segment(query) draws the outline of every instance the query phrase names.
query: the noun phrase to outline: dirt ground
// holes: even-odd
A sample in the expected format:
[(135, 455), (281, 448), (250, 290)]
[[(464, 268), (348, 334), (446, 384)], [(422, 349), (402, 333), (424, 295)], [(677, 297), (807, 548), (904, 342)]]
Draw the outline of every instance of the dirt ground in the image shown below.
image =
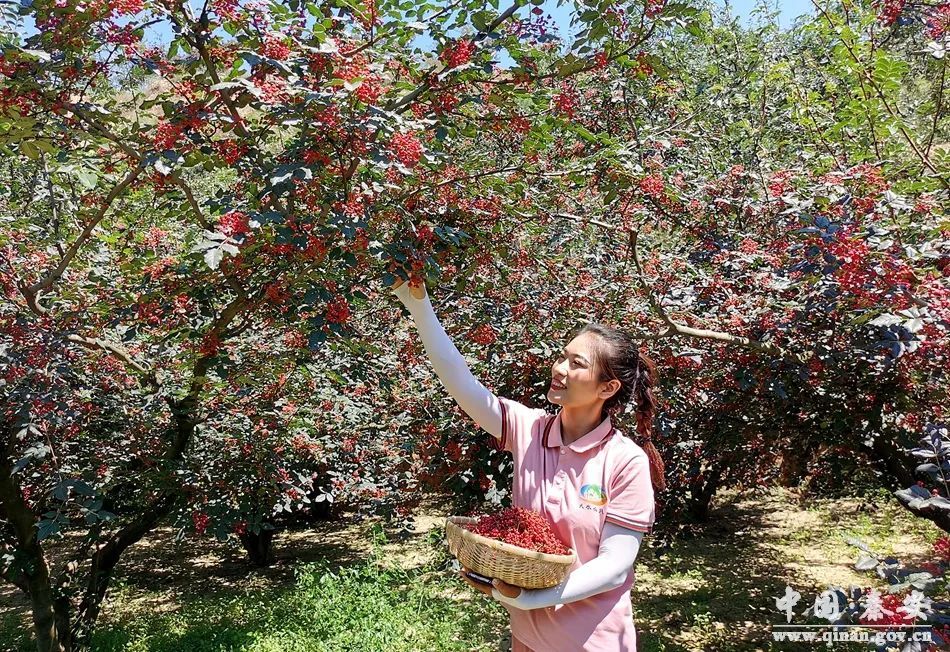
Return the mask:
[(676, 542), (671, 551), (656, 558), (640, 557), (634, 594), (634, 620), (649, 649), (676, 650), (769, 650), (770, 625), (786, 621), (773, 602), (789, 586), (802, 595), (796, 614), (811, 606), (821, 592), (834, 586), (843, 588), (881, 586), (877, 576), (852, 568), (861, 551), (846, 542), (851, 537), (862, 541), (876, 552), (916, 563), (926, 560), (932, 540), (943, 533), (930, 523), (910, 516), (892, 499), (879, 502), (860, 500), (801, 500), (795, 491), (771, 489), (766, 492), (747, 493), (725, 492), (716, 498), (710, 520), (694, 538)]

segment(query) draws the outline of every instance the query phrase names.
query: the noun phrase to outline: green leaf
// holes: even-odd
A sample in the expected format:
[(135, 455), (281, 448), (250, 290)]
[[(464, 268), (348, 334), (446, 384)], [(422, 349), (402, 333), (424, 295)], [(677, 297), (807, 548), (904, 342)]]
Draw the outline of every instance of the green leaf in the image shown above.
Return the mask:
[(40, 151), (32, 141), (22, 141), (20, 144), (20, 150), (22, 154), (33, 160), (38, 160), (40, 156)]
[(494, 17), (494, 13), (483, 10), (472, 14), (471, 18), (472, 26), (482, 32), (487, 30), (490, 23)]
[(39, 540), (43, 540), (60, 532), (60, 525), (59, 521), (55, 519), (49, 520), (42, 520), (37, 529), (37, 537)]
[(38, 139), (39, 140), (33, 141), (36, 147), (46, 153), (51, 155), (55, 155), (58, 150), (53, 144), (46, 140)]
[(571, 123), (570, 130), (576, 133), (581, 136), (584, 140), (589, 142), (594, 141), (599, 141), (598, 137), (596, 136), (584, 127), (576, 123)]
[(565, 56), (565, 62), (560, 65), (558, 69), (558, 74), (564, 77), (572, 75), (587, 66), (587, 62), (583, 59), (577, 59), (569, 60)]
[(36, 59), (42, 62), (50, 62), (51, 58), (50, 54), (44, 51), (40, 50), (29, 49), (23, 48), (18, 48), (21, 52), (25, 54), (34, 59)]
[(80, 168), (73, 171), (73, 174), (84, 188), (91, 190), (96, 187), (99, 178), (96, 172), (92, 170), (84, 168)]

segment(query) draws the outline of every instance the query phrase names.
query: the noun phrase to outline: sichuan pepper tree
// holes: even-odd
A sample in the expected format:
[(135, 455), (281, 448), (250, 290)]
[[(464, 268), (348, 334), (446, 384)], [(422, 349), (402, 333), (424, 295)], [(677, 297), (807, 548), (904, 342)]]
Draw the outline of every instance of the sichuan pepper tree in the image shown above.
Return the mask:
[[(541, 175), (534, 165), (554, 122), (571, 118), (570, 77), (613, 60), (627, 67), (661, 21), (679, 21), (694, 10), (631, 4), (622, 36), (592, 8), (580, 7), (579, 22), (586, 30), (563, 58), (546, 47), (539, 20), (514, 21), (520, 2), (501, 8), (461, 2), (449, 7), (210, 2), (198, 8), (182, 2), (67, 2), (24, 3), (18, 11), (36, 30), (6, 35), (0, 68), (0, 140), (11, 172), (4, 187), (2, 289), (4, 457), (0, 461), (0, 522), (4, 546), (2, 576), (29, 595), (38, 649), (65, 650), (87, 646), (110, 580), (124, 552), (172, 514), (191, 521), (194, 532), (265, 519), (269, 501), (297, 507), (322, 453), (303, 440), (292, 455), (294, 424), (282, 415), (295, 395), (269, 395), (278, 369), (264, 362), (278, 339), (318, 375), (322, 350), (359, 357), (383, 334), (355, 326), (381, 298), (369, 283), (396, 273), (449, 279), (448, 266), (461, 269), (477, 256), (505, 257), (497, 247), (532, 179)], [(478, 150), (486, 122), (506, 124), (513, 139), (505, 153)], [(168, 50), (143, 43), (144, 29), (161, 24), (174, 36)], [(423, 31), (437, 44), (433, 57), (407, 46)], [(500, 72), (492, 59), (504, 47), (516, 62), (514, 69)], [(63, 566), (51, 567), (48, 547), (68, 545)], [(247, 506), (233, 499), (243, 485), (256, 500)], [(232, 462), (244, 439), (253, 439), (241, 465)], [(569, 159), (555, 173), (586, 174)], [(261, 396), (253, 406), (241, 397)]]
[[(709, 14), (696, 18), (701, 29), (671, 29), (630, 68), (606, 67), (580, 79), (558, 105), (572, 119), (560, 125), (542, 156), (579, 156), (593, 167), (585, 179), (552, 176), (538, 181), (529, 203), (520, 209), (526, 224), (511, 237), (512, 256), (482, 259), (465, 291), (437, 288), (452, 311), (443, 319), (482, 380), (503, 395), (542, 407), (555, 348), (589, 318), (628, 329), (660, 363), (661, 403), (656, 436), (669, 468), (668, 491), (658, 496), (663, 522), (680, 515), (702, 517), (719, 487), (755, 488), (773, 481), (819, 488), (853, 486), (858, 478), (900, 490), (917, 481), (928, 487), (898, 494), (913, 509), (945, 528), (939, 463), (917, 442), (946, 418), (950, 230), (947, 217), (948, 129), (944, 97), (946, 32), (940, 27), (945, 8), (907, 6), (908, 20), (893, 25), (869, 6), (846, 12), (829, 6), (785, 33), (773, 25), (748, 28)], [(430, 471), (439, 482), (446, 478), (457, 495), (506, 501), (506, 458), (495, 454), (472, 424), (455, 414), (434, 425)], [(629, 413), (615, 419), (624, 432), (635, 432)], [(558, 211), (540, 209), (554, 201)]]

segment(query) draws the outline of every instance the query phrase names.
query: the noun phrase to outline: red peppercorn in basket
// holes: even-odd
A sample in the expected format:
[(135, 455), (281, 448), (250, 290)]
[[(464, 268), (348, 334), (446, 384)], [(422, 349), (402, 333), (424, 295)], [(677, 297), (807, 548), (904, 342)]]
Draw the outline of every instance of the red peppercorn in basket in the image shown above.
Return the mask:
[(486, 515), (479, 518), (475, 523), (465, 526), (468, 530), (480, 535), (534, 551), (558, 555), (568, 555), (568, 548), (556, 536), (549, 522), (538, 512), (522, 508), (512, 507), (494, 515)]
[(446, 535), (450, 551), (462, 565), (481, 575), (502, 580), (513, 585), (528, 589), (552, 587), (561, 582), (575, 562), (576, 554), (559, 540), (547, 520), (537, 511), (513, 507), (496, 514), (476, 518), (453, 516), (446, 520)]

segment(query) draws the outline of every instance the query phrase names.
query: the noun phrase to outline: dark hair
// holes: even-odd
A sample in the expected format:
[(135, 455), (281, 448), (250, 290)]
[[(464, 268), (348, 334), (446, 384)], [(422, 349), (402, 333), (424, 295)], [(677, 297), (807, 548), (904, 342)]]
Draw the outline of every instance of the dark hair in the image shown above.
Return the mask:
[(602, 382), (616, 379), (621, 382), (621, 388), (605, 401), (601, 418), (615, 417), (633, 396), (635, 400), (636, 429), (642, 441), (641, 445), (648, 456), (650, 463), (651, 479), (655, 489), (660, 491), (666, 488), (663, 461), (652, 442), (653, 426), (657, 405), (653, 390), (657, 382), (656, 366), (649, 357), (640, 352), (636, 342), (621, 331), (596, 322), (590, 322), (576, 334), (590, 333), (597, 336), (598, 342), (593, 348), (594, 363), (598, 371), (598, 380)]

